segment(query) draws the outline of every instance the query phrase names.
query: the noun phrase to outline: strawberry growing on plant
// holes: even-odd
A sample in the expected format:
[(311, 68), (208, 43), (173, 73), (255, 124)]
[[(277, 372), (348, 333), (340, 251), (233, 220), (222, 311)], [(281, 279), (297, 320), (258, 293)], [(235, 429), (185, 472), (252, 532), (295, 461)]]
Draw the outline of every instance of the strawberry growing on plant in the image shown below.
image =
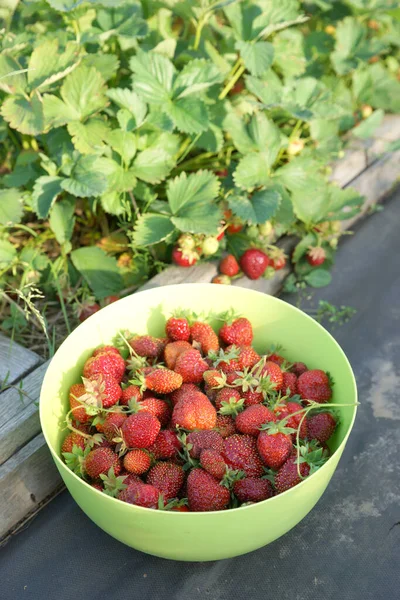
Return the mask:
[(239, 262), (242, 270), (247, 277), (253, 280), (259, 279), (263, 275), (270, 263), (268, 256), (262, 251), (256, 248), (252, 248), (245, 251), (241, 257)]
[(239, 265), (235, 257), (231, 254), (230, 254), (221, 259), (219, 266), (220, 273), (226, 276), (230, 277), (234, 277), (239, 273), (240, 269)]

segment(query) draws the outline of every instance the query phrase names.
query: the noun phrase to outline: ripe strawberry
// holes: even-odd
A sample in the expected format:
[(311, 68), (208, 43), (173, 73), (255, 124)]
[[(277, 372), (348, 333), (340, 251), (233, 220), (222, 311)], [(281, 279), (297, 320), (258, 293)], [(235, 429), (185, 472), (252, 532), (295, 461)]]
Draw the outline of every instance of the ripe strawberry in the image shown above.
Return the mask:
[(107, 306), (112, 303), (116, 302), (120, 299), (118, 295), (109, 295), (111, 296), (107, 296), (104, 300), (104, 306)]
[(222, 343), (228, 346), (233, 344), (237, 346), (251, 346), (253, 338), (253, 332), (251, 322), (246, 318), (242, 317), (232, 320), (228, 318), (227, 322), (222, 326), (219, 332), (219, 336)]
[(308, 262), (311, 266), (319, 266), (321, 265), (325, 262), (326, 258), (326, 254), (325, 250), (321, 247), (312, 247), (310, 246), (307, 253), (306, 258)]
[(115, 475), (118, 475), (121, 469), (118, 455), (109, 448), (100, 447), (90, 451), (86, 457), (85, 460), (84, 468), (88, 476), (96, 480), (101, 474), (107, 474), (111, 467), (113, 467)]
[(125, 469), (129, 472), (137, 475), (141, 475), (145, 473), (150, 468), (151, 464), (151, 459), (149, 455), (145, 450), (139, 449), (135, 449), (130, 451), (124, 456), (123, 463)]
[(218, 337), (212, 328), (209, 324), (197, 321), (198, 322), (193, 323), (190, 329), (191, 333), (191, 337), (192, 341), (200, 343), (202, 353), (207, 356), (210, 351), (214, 352), (218, 352), (219, 348), (219, 344)]
[(112, 441), (118, 434), (119, 429), (126, 420), (128, 418), (126, 414), (121, 412), (111, 412), (106, 414), (107, 415), (99, 430), (103, 433), (107, 441)]
[(198, 258), (198, 253), (192, 250), (191, 251), (187, 250), (183, 251), (177, 246), (175, 246), (172, 252), (172, 261), (178, 266), (184, 267), (188, 267), (192, 266), (197, 263)]
[(244, 471), (247, 477), (260, 477), (264, 471), (263, 465), (257, 451), (256, 442), (255, 438), (251, 436), (238, 434), (235, 434), (224, 439), (224, 450), (222, 454), (224, 459), (228, 466), (235, 470), (240, 470)]
[(81, 423), (85, 423), (91, 419), (92, 415), (87, 414), (86, 410), (82, 403), (79, 399), (80, 398), (86, 395), (86, 390), (84, 384), (73, 384), (69, 391), (69, 397), (70, 409), (72, 410), (73, 418)]
[[(232, 406), (238, 403), (241, 399), (240, 392), (236, 389), (227, 387), (222, 389), (218, 391), (215, 399), (215, 403), (216, 409), (220, 411), (224, 406)], [(237, 405), (239, 409), (243, 403)]]
[(290, 372), (294, 373), (297, 377), (298, 377), (308, 370), (307, 366), (304, 363), (300, 362), (294, 362), (290, 368)]
[[(238, 347), (239, 353), (237, 360), (240, 370), (243, 370), (247, 368), (251, 368), (260, 361), (260, 357), (256, 351), (249, 345), (241, 345)], [(225, 351), (228, 352), (233, 348), (238, 346), (233, 345), (227, 347)]]
[(97, 482), (94, 482), (90, 484), (91, 486), (92, 487), (101, 492), (103, 492), (104, 489), (102, 485), (101, 484)]
[(201, 468), (195, 468), (190, 473), (187, 480), (187, 494), (190, 511), (201, 512), (227, 509), (230, 499), (230, 493), (227, 488), (219, 484), (215, 478)]
[(228, 169), (224, 168), (224, 169), (219, 170), (215, 172), (215, 175), (221, 178), (224, 178), (228, 176)]
[[(304, 418), (303, 420), (304, 412), (299, 412), (302, 410), (302, 406), (295, 402), (288, 402), (281, 406), (277, 412), (279, 420), (286, 419), (285, 424), (289, 427), (295, 429), (296, 431), (291, 434), (293, 442), (295, 442), (297, 438), (297, 430), (300, 424), (301, 422), (301, 426), (299, 436), (303, 439), (307, 437), (308, 431), (308, 419)], [(298, 413), (291, 416), (289, 416), (293, 413)]]
[(141, 336), (136, 336), (130, 339), (129, 340), (129, 344), (135, 353), (139, 356), (149, 358), (157, 358), (161, 355), (165, 345), (164, 340), (148, 335), (143, 335)]
[(169, 396), (174, 407), (180, 399), (189, 398), (194, 394), (200, 391), (196, 384), (190, 383), (183, 383), (181, 387), (175, 391)]
[(267, 360), (275, 363), (279, 365), (280, 366), (283, 364), (285, 360), (283, 356), (280, 355), (275, 352), (271, 353), (273, 354), (268, 355)]
[(273, 412), (268, 409), (267, 407), (262, 404), (256, 404), (247, 408), (242, 412), (238, 414), (235, 420), (235, 426), (238, 432), (254, 436), (259, 436), (261, 425), (272, 421), (276, 421), (277, 419)]
[(320, 403), (327, 402), (332, 397), (332, 392), (328, 375), (324, 371), (317, 369), (304, 372), (298, 379), (297, 384), (298, 392), (302, 399), (313, 400)]
[(214, 367), (219, 369), (225, 374), (233, 372), (240, 371), (240, 364), (238, 360), (239, 354), (239, 348), (234, 345), (230, 345), (229, 350), (224, 350), (220, 349), (219, 353), (210, 352), (208, 356), (213, 362)]
[(177, 373), (181, 376), (184, 383), (200, 383), (203, 379), (203, 373), (208, 370), (209, 366), (204, 360), (198, 350), (192, 348), (179, 355), (176, 361), (175, 368), (175, 373)]
[(147, 508), (157, 509), (160, 493), (158, 489), (151, 485), (145, 484), (142, 482), (133, 482), (125, 489), (120, 492), (118, 496), (118, 499), (128, 503)]
[(77, 446), (83, 450), (85, 449), (86, 441), (85, 437), (74, 431), (67, 434), (62, 445), (61, 450), (62, 453), (66, 452), (71, 453), (74, 446)]
[(98, 304), (94, 302), (88, 303), (85, 303), (85, 302), (80, 305), (77, 306), (77, 316), (80, 322), (81, 323), (82, 323), (91, 316), (100, 310), (101, 308)]
[(238, 263), (235, 257), (231, 253), (222, 259), (220, 263), (219, 268), (220, 272), (226, 276), (233, 277), (239, 273), (240, 268)]
[(177, 496), (184, 480), (184, 471), (181, 466), (170, 462), (159, 462), (152, 467), (147, 476), (146, 481), (149, 484), (157, 488), (163, 495), (165, 500), (167, 501)]
[(263, 394), (262, 393), (255, 390), (250, 389), (245, 392), (242, 392), (242, 396), (244, 400), (244, 407), (248, 407), (252, 406), (257, 405), (263, 402), (264, 398)]
[(135, 385), (129, 385), (129, 386), (123, 389), (119, 403), (121, 405), (127, 406), (128, 405), (130, 400), (134, 399), (134, 400), (138, 401), (142, 398), (142, 394), (139, 387)]
[(221, 454), (215, 450), (211, 449), (205, 449), (201, 451), (200, 458), (200, 464), (202, 468), (214, 477), (220, 481), (224, 476), (226, 471), (226, 465), (224, 460)]
[(156, 368), (147, 374), (144, 374), (138, 378), (138, 382), (147, 389), (148, 389), (159, 394), (168, 394), (181, 387), (183, 381), (181, 375), (171, 370), (162, 368)]
[(228, 276), (221, 274), (219, 275), (217, 275), (212, 278), (211, 282), (215, 284), (227, 285), (231, 285), (231, 280)]
[(190, 343), (186, 341), (176, 341), (167, 344), (164, 350), (164, 360), (167, 367), (172, 370), (175, 368), (176, 362), (179, 356), (185, 352), (193, 349)]
[(276, 248), (270, 253), (269, 258), (269, 266), (270, 266), (275, 270), (280, 270), (285, 267), (286, 263), (286, 258), (285, 254), (282, 249)]
[(109, 353), (113, 353), (119, 356), (120, 356), (120, 354), (119, 350), (115, 346), (109, 345), (105, 345), (100, 347), (95, 350), (94, 351), (92, 355), (94, 357), (98, 355), (98, 354)]
[[(297, 465), (296, 454), (290, 456), (286, 462), (282, 465), (276, 474), (274, 480), (277, 493), (281, 493), (293, 487), (302, 481), (298, 474)], [(308, 476), (310, 472), (310, 466), (306, 462), (302, 462), (299, 466), (301, 476), (304, 478)]]
[(273, 496), (273, 489), (271, 484), (268, 480), (249, 477), (246, 477), (235, 482), (233, 486), (233, 491), (240, 502), (259, 502), (267, 499)]
[(155, 416), (160, 422), (162, 426), (166, 426), (170, 419), (171, 415), (171, 410), (169, 404), (164, 400), (152, 397), (149, 397), (144, 399), (138, 403), (138, 408), (147, 412)]
[(333, 415), (328, 412), (323, 413), (319, 413), (308, 418), (308, 437), (311, 439), (315, 439), (322, 444), (328, 441), (333, 434), (335, 430), (336, 426), (336, 421)]
[(86, 390), (86, 395), (83, 397), (87, 403), (98, 407), (109, 408), (114, 405), (117, 404), (121, 397), (122, 393), (122, 389), (117, 381), (111, 376), (107, 376), (100, 374), (92, 376), (88, 379), (83, 378), (83, 382)]
[(219, 432), (222, 438), (226, 438), (236, 433), (235, 422), (230, 415), (225, 415), (217, 414), (216, 430)]
[(168, 429), (160, 430), (160, 431), (157, 437), (152, 445), (147, 448), (148, 452), (152, 454), (155, 459), (166, 459), (174, 457), (177, 453), (181, 446), (181, 445), (177, 437), (176, 433)]
[(190, 397), (179, 401), (174, 407), (171, 422), (172, 427), (180, 427), (191, 431), (195, 429), (213, 429), (216, 424), (216, 410), (207, 397), (202, 392), (198, 392)]
[(202, 451), (206, 449), (214, 450), (218, 453), (222, 452), (224, 448), (224, 444), (223, 439), (219, 432), (212, 430), (205, 430), (201, 431), (194, 431), (188, 434), (186, 440), (187, 445), (190, 445), (189, 453), (192, 458), (199, 458)]
[(283, 378), (283, 382), (281, 388), (283, 393), (286, 395), (290, 396), (294, 396), (297, 392), (297, 377), (294, 373), (290, 372), (283, 372), (282, 374)]
[(270, 382), (275, 390), (278, 391), (282, 389), (283, 381), (283, 374), (281, 368), (276, 363), (267, 360), (263, 366), (261, 370), (261, 376), (264, 378), (268, 377), (269, 382)]
[(110, 376), (118, 382), (122, 381), (125, 371), (125, 361), (120, 355), (115, 353), (106, 351), (107, 352), (101, 352), (87, 360), (83, 368), (83, 376), (88, 379), (94, 376), (101, 374), (106, 376)]
[(127, 448), (147, 448), (153, 444), (156, 439), (161, 427), (159, 420), (156, 417), (145, 411), (140, 411), (140, 412), (130, 415), (122, 425), (121, 430), (122, 438)]
[(292, 433), (292, 430), (279, 424), (272, 423), (267, 425), (265, 430), (260, 431), (257, 440), (257, 449), (265, 465), (273, 469), (279, 469), (291, 454), (293, 446), (291, 437), (288, 434)]
[(203, 372), (203, 378), (206, 384), (210, 389), (215, 388), (213, 389), (221, 388), (226, 381), (226, 379), (221, 371), (216, 369), (211, 369)]
[(267, 255), (260, 250), (255, 248), (252, 248), (245, 251), (241, 257), (239, 262), (242, 269), (246, 276), (253, 280), (259, 279), (262, 276), (269, 264), (269, 259)]
[(122, 472), (120, 476), (124, 476), (124, 484), (127, 486), (131, 485), (131, 483), (143, 483), (142, 479), (138, 476), (132, 473), (129, 473), (126, 471)]
[(188, 322), (186, 318), (182, 317), (170, 317), (167, 321), (165, 326), (166, 334), (168, 338), (173, 341), (189, 341), (190, 337), (190, 327)]

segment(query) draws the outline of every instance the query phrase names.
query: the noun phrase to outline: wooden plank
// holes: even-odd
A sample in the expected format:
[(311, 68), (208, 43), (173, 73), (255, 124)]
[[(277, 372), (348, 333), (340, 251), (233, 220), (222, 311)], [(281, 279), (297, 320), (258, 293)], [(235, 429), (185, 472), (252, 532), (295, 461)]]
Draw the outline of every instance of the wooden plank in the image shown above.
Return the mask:
[(9, 389), (0, 394), (0, 466), (21, 447), (40, 432), (40, 425), (38, 411), (38, 404), (40, 393), (41, 384), (49, 362), (41, 365), (22, 380), (22, 387), (17, 386)]
[(41, 357), (35, 353), (29, 350), (24, 348), (15, 342), (0, 334), (0, 383), (7, 378), (7, 385), (11, 385), (17, 381), (26, 373), (30, 372), (35, 366), (39, 365), (42, 361)]
[(176, 266), (169, 267), (151, 279), (136, 291), (142, 291), (167, 285), (186, 283), (208, 283), (217, 273), (217, 263), (209, 262), (185, 268)]
[(0, 540), (18, 523), (37, 509), (38, 505), (58, 487), (62, 482), (42, 434), (39, 434), (3, 464), (0, 468)]

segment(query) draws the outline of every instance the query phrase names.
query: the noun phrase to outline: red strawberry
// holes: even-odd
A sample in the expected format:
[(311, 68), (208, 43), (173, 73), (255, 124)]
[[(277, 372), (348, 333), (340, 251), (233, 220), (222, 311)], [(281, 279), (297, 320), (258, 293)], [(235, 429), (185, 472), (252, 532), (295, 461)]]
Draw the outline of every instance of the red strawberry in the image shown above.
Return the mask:
[[(283, 464), (275, 476), (275, 486), (277, 493), (281, 493), (293, 487), (302, 481), (298, 474), (296, 455), (294, 454)], [(301, 476), (304, 478), (308, 476), (310, 472), (310, 466), (306, 462), (302, 462), (299, 466)]]
[(279, 270), (285, 267), (286, 263), (286, 257), (284, 252), (280, 248), (276, 248), (270, 253), (269, 258), (269, 266), (276, 270)]
[(188, 322), (186, 318), (182, 317), (171, 317), (167, 320), (165, 329), (166, 331), (166, 335), (173, 341), (189, 341), (190, 337), (190, 327)]
[(200, 383), (203, 379), (203, 373), (208, 370), (209, 366), (204, 360), (198, 350), (193, 348), (183, 353), (178, 356), (175, 366), (175, 372), (181, 376), (184, 383)]
[(283, 372), (282, 374), (283, 378), (283, 382), (281, 387), (282, 391), (285, 395), (294, 396), (297, 392), (297, 377), (294, 373), (290, 372)]
[(231, 253), (222, 259), (220, 263), (219, 268), (220, 272), (226, 276), (233, 277), (239, 273), (240, 268), (238, 263), (235, 257)]
[[(288, 417), (285, 422), (287, 426), (296, 430), (296, 432), (291, 434), (292, 439), (295, 443), (297, 437), (297, 430), (302, 420), (302, 422), (299, 435), (302, 439), (307, 437), (308, 427), (308, 419), (304, 418), (303, 420), (304, 412), (298, 412), (302, 410), (302, 406), (295, 402), (288, 402), (282, 406), (284, 407), (279, 407), (278, 413), (280, 421), (281, 420)], [(289, 415), (293, 413), (297, 413), (290, 417)]]
[(172, 252), (172, 261), (177, 265), (183, 267), (189, 267), (194, 265), (197, 261), (198, 256), (196, 252), (190, 251), (183, 252), (178, 246), (175, 246)]
[(94, 303), (87, 304), (89, 303), (84, 303), (81, 305), (77, 307), (77, 315), (80, 322), (81, 323), (82, 323), (87, 319), (100, 310), (101, 308), (99, 304), (92, 302)]
[(98, 348), (93, 352), (92, 356), (94, 357), (98, 355), (98, 354), (109, 353), (113, 353), (119, 356), (120, 356), (120, 354), (119, 350), (115, 346), (109, 345), (105, 345)]
[(107, 474), (112, 466), (114, 469), (114, 474), (118, 475), (121, 469), (118, 455), (109, 448), (100, 447), (90, 451), (85, 459), (85, 470), (89, 477), (96, 479), (102, 474)]
[(242, 412), (238, 414), (235, 420), (235, 425), (238, 432), (254, 436), (259, 436), (261, 425), (272, 421), (276, 421), (276, 416), (267, 407), (262, 404), (256, 404), (247, 408)]
[(206, 449), (210, 449), (220, 453), (223, 451), (224, 447), (223, 439), (219, 432), (212, 430), (204, 430), (202, 431), (193, 431), (187, 435), (186, 443), (191, 446), (189, 453), (193, 458), (199, 458), (202, 451)]
[(265, 465), (273, 469), (279, 469), (291, 454), (293, 446), (291, 438), (288, 434), (292, 432), (288, 430), (289, 429), (273, 423), (268, 425), (267, 429), (260, 432), (257, 439), (257, 449)]
[(229, 320), (222, 326), (219, 332), (219, 336), (222, 343), (228, 345), (228, 346), (233, 344), (237, 346), (250, 346), (253, 339), (253, 332), (251, 322), (246, 318), (236, 318), (230, 324)]
[(103, 433), (107, 440), (111, 442), (114, 438), (118, 436), (118, 431), (119, 429), (128, 417), (125, 413), (119, 412), (109, 412), (104, 420), (99, 429), (99, 425), (95, 427)]
[(186, 341), (175, 341), (167, 344), (164, 350), (164, 357), (165, 363), (168, 368), (172, 370), (175, 368), (176, 362), (179, 356), (185, 352), (194, 348)]
[(325, 262), (326, 258), (326, 254), (325, 250), (321, 247), (312, 247), (310, 246), (307, 253), (306, 257), (308, 262), (311, 266), (317, 266), (321, 265)]
[(184, 480), (184, 471), (182, 467), (176, 464), (167, 462), (159, 462), (152, 467), (147, 476), (146, 481), (149, 484), (157, 488), (163, 495), (165, 500), (167, 501), (177, 496)]
[(283, 374), (281, 368), (275, 363), (271, 361), (266, 361), (264, 365), (261, 370), (261, 375), (263, 378), (268, 377), (275, 390), (278, 391), (282, 389), (283, 379)]
[(225, 415), (217, 414), (217, 418), (216, 429), (224, 439), (236, 433), (235, 422), (230, 415)]
[(242, 269), (246, 276), (253, 280), (259, 279), (262, 276), (269, 264), (269, 259), (267, 255), (260, 250), (255, 248), (250, 249), (246, 250), (240, 259), (240, 265)]
[(83, 382), (86, 390), (86, 400), (89, 404), (105, 408), (109, 408), (114, 405), (117, 404), (120, 399), (122, 394), (122, 390), (118, 382), (113, 377), (100, 374), (92, 376), (88, 379), (83, 378)]
[[(238, 361), (240, 369), (243, 370), (246, 368), (251, 368), (260, 360), (260, 356), (258, 354), (251, 346), (247, 345), (242, 345), (238, 347), (239, 350)], [(226, 347), (226, 352), (235, 347), (234, 345)]]
[(104, 489), (102, 485), (101, 484), (97, 482), (94, 482), (90, 484), (91, 486), (92, 487), (101, 492), (103, 492), (103, 488)]
[(172, 403), (174, 407), (179, 400), (190, 397), (198, 392), (199, 392), (199, 388), (195, 384), (191, 383), (183, 383), (181, 387), (172, 393), (170, 397)]
[(158, 489), (151, 485), (145, 484), (142, 482), (133, 482), (125, 489), (120, 492), (118, 496), (118, 499), (128, 503), (147, 508), (157, 509), (160, 493)]
[(238, 434), (227, 437), (224, 441), (224, 450), (222, 454), (227, 465), (235, 470), (243, 470), (248, 477), (260, 477), (264, 471), (263, 465), (257, 451), (256, 442), (255, 438), (251, 436)]
[(226, 464), (221, 454), (215, 450), (209, 449), (205, 449), (201, 451), (200, 458), (200, 464), (202, 468), (214, 477), (220, 481), (224, 476), (226, 471)]
[(213, 429), (216, 424), (216, 410), (207, 397), (202, 392), (198, 392), (190, 397), (179, 401), (174, 407), (171, 422), (172, 427), (180, 427), (191, 431), (195, 429)]
[(214, 352), (218, 352), (219, 348), (219, 344), (218, 337), (210, 325), (206, 323), (200, 322), (194, 322), (190, 329), (192, 341), (199, 343), (201, 347), (203, 354), (207, 355), (210, 351)]
[(332, 397), (332, 392), (328, 375), (322, 370), (315, 369), (304, 372), (298, 379), (297, 384), (298, 392), (302, 399), (313, 400), (320, 403), (327, 402)]
[(119, 403), (121, 404), (119, 405), (128, 405), (130, 400), (133, 399), (137, 401), (138, 401), (142, 398), (142, 394), (139, 387), (135, 385), (129, 385), (129, 386), (123, 389)]
[(219, 484), (215, 478), (201, 468), (195, 468), (190, 473), (187, 480), (187, 493), (190, 511), (201, 512), (227, 509), (230, 499), (230, 493), (228, 489)]
[(160, 394), (168, 394), (176, 390), (181, 387), (183, 381), (181, 375), (171, 370), (162, 368), (155, 368), (149, 373), (138, 378), (139, 382), (143, 381), (145, 388)]
[(244, 407), (248, 407), (259, 404), (263, 402), (264, 398), (262, 393), (251, 389), (241, 393), (244, 400)]
[(165, 344), (164, 340), (159, 339), (149, 335), (143, 335), (141, 336), (136, 336), (130, 339), (129, 340), (129, 344), (134, 351), (138, 356), (149, 358), (158, 358), (161, 354), (164, 348)]
[(161, 427), (159, 420), (156, 417), (145, 411), (140, 411), (140, 412), (130, 415), (123, 424), (121, 428), (121, 432), (124, 443), (127, 448), (147, 448), (153, 444), (156, 439)]
[(211, 281), (214, 284), (229, 285), (231, 284), (231, 280), (228, 276), (221, 274), (223, 275), (217, 275), (213, 277)]
[(138, 405), (139, 409), (147, 412), (155, 416), (160, 422), (162, 426), (166, 426), (170, 419), (171, 415), (171, 410), (169, 404), (164, 400), (152, 397), (148, 397), (139, 402)]
[(101, 374), (106, 376), (110, 376), (118, 382), (122, 381), (125, 371), (125, 362), (121, 356), (113, 352), (101, 352), (87, 360), (83, 368), (83, 377), (88, 378)]
[(308, 370), (307, 366), (304, 363), (300, 362), (294, 362), (290, 368), (290, 371), (296, 375), (298, 377)]
[[(223, 388), (218, 391), (215, 400), (215, 405), (217, 410), (221, 410), (224, 406), (227, 407), (227, 405), (232, 406), (240, 401), (241, 397), (240, 393), (237, 389), (231, 388)], [(237, 408), (240, 410), (243, 403), (240, 403)], [(225, 414), (230, 414), (228, 413), (225, 410)], [(235, 414), (235, 411), (232, 412)]]
[(308, 418), (308, 437), (311, 439), (315, 439), (322, 444), (328, 441), (333, 434), (335, 430), (336, 426), (336, 421), (332, 414), (328, 412), (323, 413), (319, 413)]
[(148, 452), (152, 454), (155, 459), (166, 459), (174, 457), (177, 453), (181, 446), (179, 441), (175, 432), (166, 429), (160, 431), (157, 437), (152, 445), (147, 448)]
[(85, 423), (93, 417), (87, 413), (85, 408), (78, 399), (86, 394), (86, 390), (84, 384), (73, 384), (69, 391), (69, 398), (70, 408), (73, 412), (72, 411), (73, 418), (81, 423)]
[(225, 383), (226, 379), (221, 371), (216, 369), (211, 369), (203, 372), (203, 378), (206, 384), (210, 389), (215, 388), (220, 388)]
[(260, 502), (273, 496), (273, 489), (271, 484), (268, 480), (248, 477), (247, 478), (241, 479), (235, 482), (233, 486), (233, 491), (240, 502)]
[(124, 477), (123, 483), (127, 486), (131, 485), (131, 483), (143, 483), (142, 479), (138, 476), (132, 473), (129, 473), (126, 471), (122, 472), (121, 471), (121, 476), (125, 476)]
[(145, 473), (150, 468), (151, 464), (151, 459), (149, 455), (145, 450), (139, 449), (135, 449), (130, 451), (124, 456), (123, 463), (125, 469), (129, 472), (137, 475), (141, 475)]
[(280, 367), (284, 362), (285, 361), (284, 357), (274, 352), (273, 354), (268, 355), (267, 360), (275, 363), (279, 365)]
[(86, 441), (85, 437), (76, 432), (69, 432), (65, 438), (61, 448), (61, 452), (64, 453), (64, 452), (71, 453), (75, 445), (83, 450), (85, 449)]

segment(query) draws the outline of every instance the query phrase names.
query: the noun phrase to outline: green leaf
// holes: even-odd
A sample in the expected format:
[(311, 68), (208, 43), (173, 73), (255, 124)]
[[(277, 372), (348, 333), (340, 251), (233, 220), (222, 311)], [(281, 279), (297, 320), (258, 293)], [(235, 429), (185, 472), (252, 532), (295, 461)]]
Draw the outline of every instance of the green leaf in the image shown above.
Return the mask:
[(379, 39), (375, 38), (367, 39), (367, 28), (355, 17), (348, 16), (336, 26), (336, 40), (335, 49), (331, 56), (332, 63), (336, 71), (339, 75), (343, 75), (356, 68), (360, 61), (366, 61), (371, 57), (378, 54), (383, 50), (385, 46)]
[(201, 148), (209, 152), (218, 152), (222, 149), (224, 141), (223, 133), (221, 129), (217, 126), (211, 123), (210, 124), (209, 129), (202, 133), (198, 139), (195, 146)]
[(175, 72), (175, 68), (172, 62), (166, 57), (160, 54), (153, 52), (146, 52), (139, 50), (137, 54), (130, 59), (130, 67), (134, 74), (132, 79), (134, 89), (143, 100), (151, 104), (158, 104), (162, 105), (170, 99)]
[(247, 89), (261, 100), (266, 107), (278, 105), (281, 101), (282, 91), (283, 86), (278, 76), (271, 69), (264, 75), (262, 80), (248, 75), (245, 79)]
[(215, 65), (211, 61), (207, 61), (203, 59), (194, 59), (189, 62), (178, 75), (174, 84), (174, 96), (180, 98), (194, 94), (199, 95), (210, 87), (223, 81), (223, 76)]
[(158, 183), (165, 179), (174, 166), (175, 165), (175, 161), (167, 151), (157, 147), (150, 147), (139, 153), (132, 165), (132, 171), (135, 175), (138, 178), (149, 183)]
[(0, 90), (10, 94), (23, 92), (26, 87), (27, 79), (25, 73), (17, 73), (22, 70), (20, 65), (12, 56), (5, 54), (0, 54)]
[(353, 89), (359, 101), (365, 103), (369, 104), (375, 108), (380, 108), (395, 113), (400, 112), (400, 82), (395, 79), (380, 63), (369, 65), (365, 70), (357, 71), (353, 74)]
[(278, 209), (280, 202), (280, 194), (275, 190), (271, 189), (267, 189), (254, 193), (250, 198), (247, 196), (234, 194), (228, 198), (229, 206), (235, 215), (252, 224), (261, 224), (273, 217)]
[(117, 56), (113, 54), (109, 54), (93, 53), (85, 56), (82, 61), (85, 66), (90, 67), (94, 67), (101, 75), (104, 81), (107, 81), (116, 75), (119, 67), (119, 60)]
[(136, 139), (135, 135), (129, 132), (124, 131), (121, 129), (115, 129), (108, 133), (107, 137), (107, 141), (110, 145), (123, 159), (126, 163), (130, 163), (130, 162), (135, 155), (137, 147), (136, 144)]
[(13, 129), (15, 129), (21, 133), (29, 135), (38, 135), (44, 130), (44, 120), (42, 104), (35, 93), (29, 100), (23, 96), (16, 95), (8, 97), (3, 103), (1, 109), (1, 113), (3, 117)]
[(158, 214), (147, 213), (140, 216), (135, 225), (133, 236), (133, 241), (136, 246), (149, 246), (161, 242), (174, 232), (174, 226), (171, 222), (170, 217)]
[(6, 226), (15, 224), (20, 222), (23, 214), (23, 208), (20, 191), (14, 187), (9, 189), (4, 189), (0, 190), (0, 224)]
[(341, 220), (349, 218), (351, 217), (355, 209), (357, 213), (361, 208), (365, 199), (354, 188), (348, 187), (342, 189), (334, 185), (329, 185), (329, 204), (327, 210), (327, 220)]
[(131, 130), (139, 127), (144, 121), (147, 111), (147, 106), (135, 92), (126, 88), (115, 88), (107, 90), (106, 95), (118, 106), (123, 109), (126, 109), (132, 116), (134, 120), (134, 124), (131, 128)]
[(64, 53), (59, 48), (59, 41), (55, 39), (44, 40), (43, 43), (35, 47), (30, 57), (28, 65), (28, 83), (31, 90), (48, 86), (65, 77), (69, 73), (78, 65), (80, 49), (79, 45), (74, 42), (67, 43)]
[(104, 160), (94, 155), (86, 155), (80, 157), (75, 164), (72, 170), (70, 177), (62, 180), (61, 184), (62, 188), (74, 196), (81, 197), (87, 197), (98, 196), (105, 192), (108, 184), (106, 175), (104, 172)]
[(332, 277), (329, 271), (325, 269), (319, 268), (314, 270), (307, 274), (304, 278), (307, 284), (315, 288), (319, 288), (324, 287), (330, 284)]
[(75, 115), (75, 120), (85, 119), (94, 113), (103, 109), (107, 104), (107, 99), (104, 93), (105, 89), (104, 81), (99, 72), (96, 68), (81, 65), (66, 77), (61, 88), (61, 95), (64, 102), (67, 106)]
[(106, 122), (98, 118), (93, 118), (83, 123), (79, 121), (75, 121), (68, 123), (67, 128), (71, 136), (75, 148), (82, 154), (88, 154), (101, 153), (104, 151), (105, 147), (104, 141), (109, 138), (110, 130)]
[(211, 205), (207, 203), (202, 204), (186, 206), (180, 211), (178, 216), (171, 217), (171, 221), (180, 231), (194, 233), (200, 233), (208, 235), (216, 235), (222, 217), (222, 213), (219, 207), (215, 205)]
[(219, 182), (217, 177), (209, 171), (199, 171), (188, 176), (184, 171), (183, 173), (168, 182), (167, 189), (167, 198), (173, 215), (180, 214), (183, 207), (205, 204), (211, 206), (219, 191)]
[(289, 29), (278, 34), (275, 38), (273, 43), (274, 47), (274, 64), (283, 74), (286, 78), (299, 76), (304, 73), (306, 66), (306, 58), (304, 52), (304, 36), (299, 30)]
[(122, 199), (121, 192), (111, 191), (101, 196), (101, 204), (103, 208), (107, 213), (118, 216), (125, 213), (125, 207)]
[(197, 134), (201, 133), (207, 129), (209, 125), (208, 114), (205, 104), (199, 98), (191, 97), (185, 97), (172, 102), (170, 101), (164, 108), (165, 111), (172, 120), (176, 128), (180, 131), (191, 134)]
[(267, 185), (270, 181), (270, 168), (272, 164), (269, 154), (265, 152), (260, 153), (252, 153), (247, 155), (240, 160), (233, 176), (236, 185), (243, 188), (248, 189), (260, 186)]
[(252, 43), (251, 42), (237, 41), (235, 48), (239, 51), (241, 56), (248, 71), (255, 76), (260, 76), (272, 65), (274, 54), (274, 48), (272, 44), (263, 41)]
[(90, 247), (83, 247), (72, 251), (71, 258), (73, 265), (77, 269), (88, 284), (97, 298), (101, 299), (113, 294), (120, 292), (123, 287), (123, 281), (118, 269), (116, 259), (106, 254), (103, 250), (95, 246)]
[(224, 120), (223, 125), (225, 130), (229, 132), (237, 149), (243, 154), (247, 154), (251, 152), (265, 152), (268, 156), (267, 160), (272, 165), (281, 145), (281, 135), (277, 126), (262, 113), (261, 112), (254, 114), (247, 125), (239, 116), (231, 112)]
[(325, 219), (329, 204), (329, 197), (325, 182), (321, 179), (318, 186), (314, 184), (310, 186), (308, 190), (297, 190), (292, 193), (292, 200), (294, 211), (298, 218), (306, 224), (317, 223)]
[(59, 11), (64, 12), (68, 12), (79, 6), (82, 2), (82, 0), (46, 0), (51, 7)]
[(36, 248), (25, 246), (20, 253), (19, 258), (22, 262), (29, 264), (33, 269), (41, 271), (45, 270), (48, 266), (50, 261), (47, 255), (41, 252)]
[(33, 210), (35, 211), (38, 217), (42, 219), (47, 217), (51, 207), (55, 201), (57, 197), (63, 190), (61, 184), (63, 180), (61, 177), (53, 176), (42, 176), (37, 179), (33, 188), (32, 197), (31, 201)]
[(56, 128), (64, 125), (72, 121), (76, 121), (78, 118), (76, 111), (73, 107), (66, 104), (59, 98), (50, 94), (45, 94), (43, 97), (43, 107), (44, 119), (46, 128)]
[(55, 203), (50, 212), (49, 224), (59, 244), (63, 244), (71, 239), (71, 238), (75, 223), (75, 218), (73, 217), (75, 209), (75, 200), (70, 197), (59, 202)]
[(0, 239), (0, 267), (8, 267), (15, 258), (17, 254), (16, 250), (12, 244), (6, 240)]
[(296, 246), (292, 255), (292, 262), (297, 263), (300, 258), (306, 254), (310, 246), (316, 245), (317, 237), (315, 233), (309, 233), (304, 237), (300, 241)]
[(375, 111), (367, 118), (352, 130), (353, 135), (362, 139), (365, 139), (372, 136), (372, 135), (376, 129), (381, 123), (384, 117), (384, 112), (381, 108)]

